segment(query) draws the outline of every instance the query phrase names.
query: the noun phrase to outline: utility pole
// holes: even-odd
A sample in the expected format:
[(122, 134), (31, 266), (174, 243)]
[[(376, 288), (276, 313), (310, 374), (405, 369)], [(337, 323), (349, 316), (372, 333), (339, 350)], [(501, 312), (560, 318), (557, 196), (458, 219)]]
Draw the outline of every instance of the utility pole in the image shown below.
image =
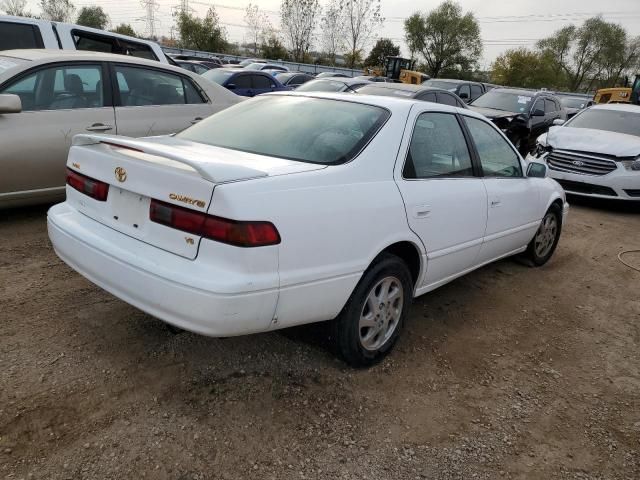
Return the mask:
[(155, 0), (141, 0), (141, 4), (146, 12), (145, 16), (146, 28), (146, 33), (149, 38), (156, 38), (156, 31), (155, 27), (156, 21), (156, 13), (158, 9), (158, 5)]

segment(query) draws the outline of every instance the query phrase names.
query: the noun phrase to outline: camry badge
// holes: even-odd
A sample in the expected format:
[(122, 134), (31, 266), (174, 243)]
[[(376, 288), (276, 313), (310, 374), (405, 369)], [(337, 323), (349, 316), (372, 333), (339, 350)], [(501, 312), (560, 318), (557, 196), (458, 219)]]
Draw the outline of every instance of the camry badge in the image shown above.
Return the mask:
[(584, 162), (577, 160), (571, 162), (574, 166), (581, 167), (585, 165)]
[(115, 176), (118, 181), (122, 182), (126, 181), (127, 177), (127, 173), (125, 169), (122, 167), (116, 167), (114, 173), (115, 171)]

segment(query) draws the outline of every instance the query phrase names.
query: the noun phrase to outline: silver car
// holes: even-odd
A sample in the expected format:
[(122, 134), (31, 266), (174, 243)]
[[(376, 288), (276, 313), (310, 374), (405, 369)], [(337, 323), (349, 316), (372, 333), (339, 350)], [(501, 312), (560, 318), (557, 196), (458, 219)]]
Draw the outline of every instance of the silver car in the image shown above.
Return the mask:
[(238, 96), (198, 75), (180, 68), (128, 56), (90, 52), (39, 50), (0, 50), (0, 167), (0, 208), (47, 202), (64, 198), (65, 164), (72, 137), (76, 134), (91, 132), (138, 137), (162, 135), (178, 132), (206, 117), (242, 100)]

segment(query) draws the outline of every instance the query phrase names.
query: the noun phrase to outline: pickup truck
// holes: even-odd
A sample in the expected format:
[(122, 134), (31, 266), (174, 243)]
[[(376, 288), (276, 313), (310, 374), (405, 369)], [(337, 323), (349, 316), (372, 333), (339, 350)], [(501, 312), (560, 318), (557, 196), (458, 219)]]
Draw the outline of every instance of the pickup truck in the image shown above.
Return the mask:
[(0, 50), (25, 49), (41, 48), (48, 49), (96, 51), (128, 55), (158, 61), (164, 63), (173, 63), (164, 53), (159, 45), (154, 42), (83, 26), (17, 16), (0, 15)]

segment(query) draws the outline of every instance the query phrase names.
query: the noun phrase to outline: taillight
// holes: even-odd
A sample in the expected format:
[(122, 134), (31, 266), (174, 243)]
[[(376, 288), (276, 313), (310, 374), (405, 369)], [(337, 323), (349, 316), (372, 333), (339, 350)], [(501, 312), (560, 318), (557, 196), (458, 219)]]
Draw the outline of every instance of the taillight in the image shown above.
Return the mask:
[(89, 177), (67, 168), (67, 177), (66, 182), (68, 185), (84, 194), (93, 198), (99, 201), (106, 201), (109, 189), (109, 184)]
[(271, 222), (261, 221), (237, 221), (210, 215), (156, 200), (151, 200), (150, 209), (150, 220), (173, 228), (227, 244), (242, 247), (255, 247), (279, 244), (281, 239), (276, 227)]

